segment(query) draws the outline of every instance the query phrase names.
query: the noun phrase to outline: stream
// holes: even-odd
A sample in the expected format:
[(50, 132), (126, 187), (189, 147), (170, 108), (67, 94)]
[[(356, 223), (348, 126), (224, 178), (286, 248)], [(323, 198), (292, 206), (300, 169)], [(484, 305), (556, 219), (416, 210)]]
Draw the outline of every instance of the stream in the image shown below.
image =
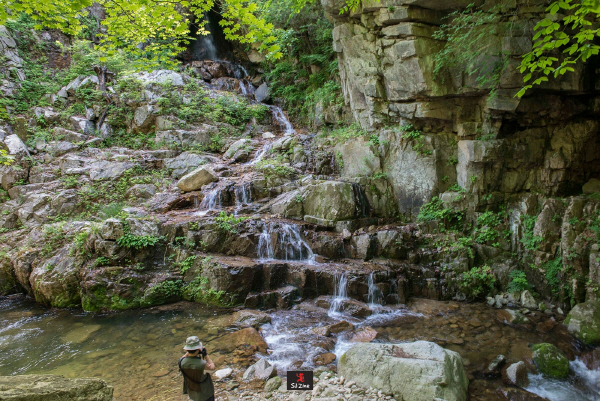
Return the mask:
[[(114, 386), (116, 400), (180, 400), (180, 379), (175, 365), (186, 337), (195, 333), (202, 339), (218, 367), (230, 366), (240, 373), (251, 363), (250, 359), (228, 355), (219, 351), (223, 337), (236, 329), (227, 325), (227, 316), (233, 312), (185, 302), (142, 310), (135, 310), (106, 314), (94, 314), (73, 310), (45, 309), (26, 296), (15, 296), (0, 299), (0, 351), (0, 376), (31, 373), (60, 374), (69, 377), (94, 376), (104, 379)], [(313, 328), (345, 320), (354, 324), (357, 332), (368, 325), (378, 332), (375, 342), (433, 341), (462, 355), (468, 373), (483, 371), (489, 362), (499, 354), (504, 354), (509, 361), (523, 360), (530, 365), (529, 343), (549, 342), (558, 346), (571, 360), (571, 374), (567, 380), (551, 380), (531, 373), (529, 390), (553, 401), (600, 400), (600, 372), (588, 370), (578, 358), (579, 352), (562, 325), (555, 325), (549, 317), (541, 313), (529, 316), (533, 322), (552, 329), (546, 332), (508, 325), (498, 319), (497, 311), (483, 304), (471, 304), (414, 299), (409, 304), (391, 307), (381, 305), (376, 314), (360, 319), (317, 306), (315, 301), (307, 301), (290, 309), (270, 312), (272, 323), (262, 326), (261, 334), (269, 346), (268, 360), (277, 366), (282, 376), (288, 368), (314, 369), (313, 357), (325, 352), (334, 352), (338, 358), (353, 344), (350, 340), (351, 334), (343, 333), (327, 341), (313, 333)], [(476, 374), (469, 387), (470, 400), (501, 400), (496, 391), (502, 384), (499, 378), (485, 378)]]

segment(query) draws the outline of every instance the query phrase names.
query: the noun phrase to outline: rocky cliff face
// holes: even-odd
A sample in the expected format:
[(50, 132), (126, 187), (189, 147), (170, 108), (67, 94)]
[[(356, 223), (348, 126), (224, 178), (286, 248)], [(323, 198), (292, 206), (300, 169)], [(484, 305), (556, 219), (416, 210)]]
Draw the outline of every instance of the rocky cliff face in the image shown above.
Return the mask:
[[(334, 49), (338, 55), (344, 97), (359, 124), (380, 139), (376, 148), (366, 142), (354, 141), (339, 150), (349, 166), (342, 169), (342, 176), (385, 174), (397, 200), (399, 211), (406, 216), (415, 216), (420, 207), (438, 195), (446, 207), (480, 216), (481, 212), (503, 208), (510, 211), (508, 242), (504, 249), (523, 260), (531, 256), (542, 273), (532, 273), (529, 278), (541, 286), (551, 274), (546, 264), (557, 258), (568, 272), (569, 289), (579, 301), (585, 298), (584, 281), (596, 288), (594, 252), (596, 248), (593, 232), (597, 218), (597, 190), (600, 173), (600, 143), (598, 109), (597, 75), (591, 64), (578, 67), (575, 72), (541, 86), (520, 99), (514, 96), (522, 85), (522, 77), (517, 69), (522, 55), (532, 49), (533, 26), (542, 18), (547, 1), (475, 2), (487, 12), (495, 8), (498, 24), (483, 41), (482, 52), (467, 63), (435, 72), (434, 55), (445, 46), (432, 35), (452, 12), (464, 10), (471, 1), (401, 1), (363, 2), (357, 10), (340, 14), (342, 1), (323, 0), (322, 4), (334, 24)], [(356, 161), (367, 157), (375, 160), (356, 172)], [(479, 74), (468, 74), (474, 63), (482, 65)], [(528, 238), (536, 238), (540, 244), (523, 245)], [(529, 230), (522, 222), (529, 218)]]
[[(484, 196), (493, 195), (496, 201), (507, 200), (516, 195), (534, 191), (551, 196), (562, 196), (581, 193), (582, 185), (600, 174), (597, 108), (596, 74), (591, 65), (580, 67), (576, 71), (550, 83), (520, 99), (515, 96), (523, 81), (517, 70), (520, 56), (531, 49), (533, 27), (543, 14), (544, 1), (505, 1), (497, 12), (499, 23), (472, 64), (481, 63), (483, 72), (469, 75), (469, 65), (460, 65), (435, 74), (433, 55), (445, 45), (431, 37), (451, 12), (463, 9), (470, 2), (450, 1), (395, 1), (365, 2), (353, 13), (338, 14), (343, 2), (323, 0), (323, 6), (335, 23), (334, 48), (338, 55), (344, 98), (352, 109), (355, 118), (365, 129), (386, 132), (385, 127), (413, 124), (422, 134), (424, 147), (416, 150), (406, 143), (401, 151), (383, 162), (383, 171), (389, 170), (403, 212), (414, 210), (434, 196), (444, 192), (454, 182), (471, 194), (472, 206), (485, 206)], [(484, 69), (498, 66), (497, 77)], [(484, 3), (484, 9), (490, 10), (496, 3), (489, 1)], [(391, 143), (403, 143), (397, 135), (390, 138)]]
[[(597, 259), (600, 227), (598, 125), (591, 73), (585, 68), (518, 101), (512, 96), (522, 83), (513, 70), (518, 58), (530, 45), (531, 27), (542, 8), (516, 3), (502, 9), (523, 29), (489, 39), (509, 56), (495, 92), (461, 70), (445, 72), (445, 79), (433, 75), (432, 54), (442, 46), (430, 37), (447, 13), (465, 6), (459, 2), (366, 3), (351, 16), (334, 13), (339, 4), (323, 4), (336, 22), (334, 47), (339, 53), (344, 95), (364, 130), (310, 132), (292, 127), (280, 108), (258, 104), (253, 94), (263, 80), (248, 77), (232, 63), (192, 62), (184, 72), (162, 70), (115, 79), (103, 95), (97, 75), (81, 76), (46, 98), (53, 106), (35, 107), (0, 128), (0, 142), (15, 158), (14, 164), (0, 168), (0, 235), (0, 293), (27, 292), (43, 304), (61, 307), (81, 305), (88, 310), (123, 309), (171, 302), (182, 298), (223, 305), (288, 307), (298, 299), (333, 293), (343, 274), (348, 280), (348, 295), (363, 302), (377, 288), (387, 303), (403, 302), (412, 295), (440, 299), (492, 296), (489, 303), (502, 307), (511, 302), (544, 308), (596, 299), (600, 284)], [(548, 303), (497, 293), (509, 288), (514, 270), (521, 270), (530, 284)], [(106, 97), (117, 107), (106, 108)]]

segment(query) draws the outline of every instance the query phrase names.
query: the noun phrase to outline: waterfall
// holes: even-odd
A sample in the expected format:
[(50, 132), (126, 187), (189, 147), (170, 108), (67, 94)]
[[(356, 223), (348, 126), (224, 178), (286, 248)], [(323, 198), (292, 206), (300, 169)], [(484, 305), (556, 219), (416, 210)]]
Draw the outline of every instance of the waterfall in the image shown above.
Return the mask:
[(369, 217), (371, 209), (370, 205), (365, 193), (360, 185), (356, 183), (352, 183), (352, 186), (354, 197), (356, 213), (358, 217)]
[(282, 109), (276, 106), (271, 106), (273, 117), (276, 121), (279, 126), (283, 128), (283, 132), (286, 134), (291, 134), (295, 132), (295, 131), (291, 123), (287, 118), (283, 112)]
[(334, 277), (334, 295), (333, 295), (328, 313), (329, 316), (333, 316), (339, 314), (343, 305), (344, 301), (348, 300), (347, 289), (347, 277), (345, 273), (343, 273), (340, 275), (336, 274)]
[(374, 275), (372, 271), (368, 277), (368, 301), (370, 309), (376, 313), (378, 313), (383, 305), (383, 294), (381, 290), (375, 285), (374, 280)]
[(199, 60), (218, 60), (218, 53), (213, 34), (209, 24), (208, 23), (210, 32), (206, 35), (198, 34), (192, 46), (192, 52), (194, 59)]
[(269, 230), (269, 227), (266, 223), (263, 227), (263, 230), (259, 237), (259, 242), (257, 252), (258, 258), (261, 260), (272, 260), (275, 258), (272, 243), (271, 230)]
[(206, 195), (200, 204), (200, 211), (206, 211), (220, 209), (222, 206), (222, 193), (221, 189), (216, 188), (218, 189), (214, 189), (207, 194)]
[(255, 155), (253, 159), (249, 164), (250, 165), (254, 165), (263, 159), (266, 154), (268, 153), (271, 148), (271, 143), (267, 143), (263, 145), (263, 146)]
[(241, 186), (239, 186), (234, 188), (235, 197), (236, 199), (236, 203), (240, 206), (245, 204), (249, 204), (252, 202), (251, 185), (249, 184), (245, 184)]
[(241, 93), (243, 95), (251, 95), (255, 93), (255, 89), (253, 85), (245, 79), (240, 79), (239, 81)]
[(275, 225), (264, 223), (263, 230), (259, 237), (259, 242), (257, 250), (257, 255), (260, 260), (271, 260), (302, 261), (314, 263), (314, 255), (311, 249), (306, 242), (302, 239), (298, 226), (285, 223)]

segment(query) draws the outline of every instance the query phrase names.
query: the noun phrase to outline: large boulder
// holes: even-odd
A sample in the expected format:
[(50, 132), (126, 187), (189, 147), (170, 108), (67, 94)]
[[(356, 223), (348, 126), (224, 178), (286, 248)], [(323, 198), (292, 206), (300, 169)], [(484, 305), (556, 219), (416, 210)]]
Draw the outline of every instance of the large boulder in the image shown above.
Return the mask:
[(570, 311), (565, 322), (570, 333), (578, 339), (588, 345), (600, 345), (600, 301), (586, 301), (588, 302), (578, 304)]
[(533, 356), (534, 363), (539, 371), (544, 375), (555, 378), (563, 378), (567, 376), (569, 371), (569, 361), (557, 347), (548, 343), (540, 343), (532, 346)]
[(344, 182), (328, 181), (309, 186), (305, 189), (303, 204), (305, 215), (312, 216), (321, 219), (333, 221), (353, 219), (356, 209), (353, 189), (351, 184)]
[(67, 307), (75, 307), (80, 305), (79, 269), (83, 263), (75, 257), (71, 255), (72, 252), (69, 246), (65, 246), (55, 255), (33, 269), (29, 279), (36, 301), (44, 305), (62, 308)]
[(263, 83), (256, 89), (255, 93), (255, 97), (258, 102), (262, 102), (270, 99), (270, 92), (267, 84)]
[(460, 401), (466, 400), (469, 381), (460, 355), (453, 351), (447, 350), (434, 343), (423, 341), (418, 341), (413, 343), (397, 344), (383, 344), (363, 343), (355, 345), (340, 358), (338, 365), (338, 374), (362, 387), (372, 387), (386, 393), (391, 393), (397, 399), (408, 401), (429, 401), (433, 400)]
[(214, 126), (206, 124), (201, 124), (190, 130), (175, 129), (161, 130), (156, 133), (155, 143), (162, 145), (171, 145), (184, 146), (192, 148), (205, 147), (209, 147), (211, 144), (211, 138), (219, 133), (218, 128)]
[(218, 181), (218, 177), (209, 165), (205, 165), (187, 174), (180, 179), (177, 185), (183, 192), (188, 192), (200, 189), (205, 185), (213, 182)]
[(230, 333), (222, 337), (215, 341), (215, 345), (212, 347), (221, 351), (231, 353), (237, 350), (241, 351), (245, 349), (249, 349), (251, 355), (257, 352), (262, 353), (267, 353), (268, 346), (257, 330), (251, 327), (247, 327), (247, 328)]
[(120, 178), (126, 171), (136, 166), (134, 163), (126, 162), (113, 162), (104, 160), (92, 163), (89, 167), (89, 173), (90, 179), (94, 181), (111, 180)]
[(240, 310), (242, 311), (235, 312), (232, 316), (232, 325), (240, 327), (252, 327), (256, 329), (261, 325), (271, 323), (271, 317), (266, 313), (261, 311), (249, 310)]
[(174, 178), (180, 178), (202, 165), (218, 161), (218, 159), (212, 156), (200, 155), (189, 152), (184, 152), (177, 157), (165, 160), (165, 167), (170, 170), (173, 170), (171, 174)]
[(147, 87), (158, 84), (162, 85), (166, 84), (170, 84), (174, 86), (184, 86), (185, 84), (184, 76), (174, 71), (168, 70), (154, 70), (156, 71), (138, 73), (133, 75)]
[(0, 376), (0, 400), (9, 401), (113, 401), (113, 388), (99, 378), (85, 378), (67, 379), (62, 376), (52, 375), (19, 375), (15, 376)]
[(277, 376), (277, 368), (271, 364), (263, 358), (257, 362), (246, 370), (243, 376), (243, 380), (246, 381), (257, 379), (262, 380), (267, 380), (273, 377)]

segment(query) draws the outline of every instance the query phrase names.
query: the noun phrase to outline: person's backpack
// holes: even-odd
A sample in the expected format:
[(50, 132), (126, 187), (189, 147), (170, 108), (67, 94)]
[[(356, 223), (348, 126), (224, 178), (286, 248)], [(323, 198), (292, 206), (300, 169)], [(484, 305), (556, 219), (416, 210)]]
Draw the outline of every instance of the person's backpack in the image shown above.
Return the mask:
[(188, 376), (183, 370), (181, 365), (182, 361), (184, 359), (183, 357), (179, 359), (178, 364), (179, 369), (185, 379), (197, 385), (202, 389), (202, 385), (208, 383), (212, 381), (210, 374), (205, 372), (206, 376), (206, 378), (202, 381), (197, 381)]

